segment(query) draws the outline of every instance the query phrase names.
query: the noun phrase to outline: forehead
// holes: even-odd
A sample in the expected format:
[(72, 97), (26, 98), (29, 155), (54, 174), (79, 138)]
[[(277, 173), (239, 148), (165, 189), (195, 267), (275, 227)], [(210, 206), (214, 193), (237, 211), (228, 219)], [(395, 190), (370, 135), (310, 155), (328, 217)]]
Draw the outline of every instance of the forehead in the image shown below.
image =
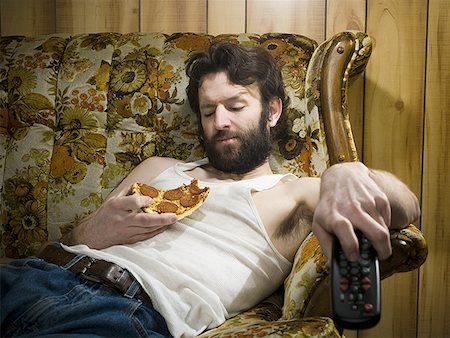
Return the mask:
[(245, 86), (236, 84), (231, 82), (226, 72), (219, 72), (217, 73), (211, 73), (204, 76), (201, 81), (199, 89), (199, 98), (200, 102), (214, 103), (223, 100), (234, 98), (242, 98), (249, 97), (258, 100), (260, 99), (259, 87), (255, 83)]

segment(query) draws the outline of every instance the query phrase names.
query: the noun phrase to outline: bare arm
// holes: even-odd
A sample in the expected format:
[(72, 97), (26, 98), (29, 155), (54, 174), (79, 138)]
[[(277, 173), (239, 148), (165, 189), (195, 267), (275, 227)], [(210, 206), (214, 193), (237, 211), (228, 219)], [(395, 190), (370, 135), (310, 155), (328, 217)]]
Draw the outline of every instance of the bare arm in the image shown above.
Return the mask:
[(92, 248), (99, 249), (105, 248), (117, 244), (130, 244), (150, 238), (164, 231), (168, 226), (176, 221), (176, 214), (150, 214), (141, 212), (141, 208), (151, 202), (151, 198), (144, 196), (134, 196), (129, 194), (132, 183), (137, 182), (149, 182), (161, 172), (168, 167), (174, 164), (175, 160), (158, 158), (152, 158), (144, 161), (131, 172), (111, 193), (101, 206), (93, 213), (87, 217), (75, 228), (61, 239), (62, 243), (69, 245), (85, 244)]
[(391, 220), (389, 228), (402, 228), (412, 223), (420, 217), (420, 206), (417, 198), (406, 185), (389, 172), (378, 170), (373, 170), (372, 168), (370, 175), (380, 188), (386, 195), (389, 201), (391, 212)]

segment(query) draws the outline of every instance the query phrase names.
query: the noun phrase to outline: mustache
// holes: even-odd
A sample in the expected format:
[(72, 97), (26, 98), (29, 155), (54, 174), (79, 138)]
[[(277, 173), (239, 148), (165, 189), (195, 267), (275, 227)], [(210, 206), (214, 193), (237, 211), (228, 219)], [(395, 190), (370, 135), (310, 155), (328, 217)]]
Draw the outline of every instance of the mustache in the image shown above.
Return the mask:
[(235, 131), (225, 130), (220, 130), (212, 137), (211, 141), (216, 141), (228, 138), (239, 138), (241, 137), (241, 133)]

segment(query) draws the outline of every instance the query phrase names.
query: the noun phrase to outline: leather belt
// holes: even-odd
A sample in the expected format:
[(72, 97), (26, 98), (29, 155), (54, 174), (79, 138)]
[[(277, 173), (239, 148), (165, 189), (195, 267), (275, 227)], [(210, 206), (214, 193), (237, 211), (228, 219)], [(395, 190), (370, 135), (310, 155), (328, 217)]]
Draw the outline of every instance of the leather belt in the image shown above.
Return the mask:
[[(100, 260), (85, 256), (68, 269), (81, 277), (90, 281), (107, 285), (116, 289), (124, 295), (135, 280), (134, 276), (125, 269), (116, 264), (102, 260)], [(78, 255), (66, 251), (61, 247), (54, 245), (48, 245), (39, 253), (38, 257), (43, 259), (48, 262), (64, 267)], [(134, 297), (149, 305), (152, 305), (151, 299), (139, 284), (139, 289)]]

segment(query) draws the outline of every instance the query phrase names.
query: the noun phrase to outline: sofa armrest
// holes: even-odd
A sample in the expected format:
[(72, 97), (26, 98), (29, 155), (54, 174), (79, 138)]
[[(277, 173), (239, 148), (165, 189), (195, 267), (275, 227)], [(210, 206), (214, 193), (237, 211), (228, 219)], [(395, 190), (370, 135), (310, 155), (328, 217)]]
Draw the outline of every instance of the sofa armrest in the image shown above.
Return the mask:
[[(290, 319), (317, 316), (331, 316), (329, 292), (330, 282), (328, 261), (322, 252), (314, 235), (310, 234), (297, 253), (292, 271), (285, 282), (285, 290), (283, 314), (283, 319)], [(391, 241), (393, 252), (392, 257), (380, 263), (381, 275), (382, 279), (386, 278), (395, 273), (411, 271), (416, 269), (424, 263), (426, 259), (428, 250), (426, 241), (419, 229), (418, 230), (413, 224), (399, 230), (395, 229), (391, 231)]]
[(372, 40), (366, 33), (346, 31), (335, 35), (318, 46), (313, 55), (307, 71), (306, 82), (306, 96), (308, 103), (308, 107), (317, 106), (321, 110), (319, 114), (322, 118), (328, 150), (330, 165), (341, 162), (350, 161), (356, 161), (358, 158), (351, 130), (347, 106), (347, 95), (349, 79), (363, 72), (371, 54), (372, 48)]
[(380, 265), (381, 275), (383, 279), (388, 277), (395, 273), (412, 271), (420, 267), (426, 260), (428, 253), (428, 248), (427, 243), (420, 230), (413, 225), (409, 225), (408, 227), (398, 230), (391, 230), (391, 242), (393, 253), (389, 259), (382, 261)]
[(329, 268), (328, 259), (323, 253), (317, 239), (311, 232), (303, 242), (296, 254), (291, 272), (285, 281), (284, 286), (285, 290), (284, 297), (284, 302), (282, 318), (283, 320), (298, 318), (302, 318), (310, 300), (316, 290), (328, 276)]

